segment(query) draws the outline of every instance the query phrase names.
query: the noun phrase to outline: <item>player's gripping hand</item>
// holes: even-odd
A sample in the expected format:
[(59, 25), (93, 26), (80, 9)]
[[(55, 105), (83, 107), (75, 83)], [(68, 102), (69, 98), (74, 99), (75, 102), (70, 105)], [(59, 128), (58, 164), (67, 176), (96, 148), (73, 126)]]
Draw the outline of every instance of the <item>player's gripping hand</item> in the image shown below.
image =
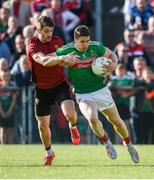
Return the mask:
[(61, 63), (59, 64), (66, 66), (72, 66), (77, 63), (80, 62), (80, 58), (79, 60), (80, 57), (73, 52), (67, 55), (63, 56), (62, 55), (62, 59), (63, 59)]
[(116, 69), (117, 65), (118, 64), (114, 62), (110, 59), (109, 58), (109, 63), (108, 64), (104, 64), (103, 67), (104, 71), (107, 73), (111, 73)]

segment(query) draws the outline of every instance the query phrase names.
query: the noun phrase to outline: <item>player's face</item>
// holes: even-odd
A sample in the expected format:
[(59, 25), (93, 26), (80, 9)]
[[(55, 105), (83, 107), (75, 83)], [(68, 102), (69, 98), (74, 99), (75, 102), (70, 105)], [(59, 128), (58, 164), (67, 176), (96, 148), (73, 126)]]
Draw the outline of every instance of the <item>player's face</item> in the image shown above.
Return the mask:
[(42, 28), (44, 29), (38, 30), (39, 37), (41, 42), (43, 43), (47, 43), (51, 41), (52, 36), (54, 28), (53, 27), (45, 26)]
[(78, 50), (82, 52), (86, 51), (88, 49), (90, 40), (90, 36), (82, 36), (77, 39), (75, 39), (75, 45)]

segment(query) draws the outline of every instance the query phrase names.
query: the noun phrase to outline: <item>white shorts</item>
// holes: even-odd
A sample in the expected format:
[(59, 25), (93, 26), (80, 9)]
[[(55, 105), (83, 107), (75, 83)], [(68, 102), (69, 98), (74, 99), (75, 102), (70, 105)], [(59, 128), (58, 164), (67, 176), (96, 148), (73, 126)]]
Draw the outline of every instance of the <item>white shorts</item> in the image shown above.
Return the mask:
[(76, 97), (77, 103), (83, 102), (86, 101), (92, 101), (96, 103), (98, 107), (98, 111), (102, 111), (106, 109), (108, 109), (114, 106), (115, 104), (110, 91), (107, 86), (106, 88), (105, 86), (105, 88), (99, 90), (91, 93), (81, 94), (77, 94), (76, 92)]

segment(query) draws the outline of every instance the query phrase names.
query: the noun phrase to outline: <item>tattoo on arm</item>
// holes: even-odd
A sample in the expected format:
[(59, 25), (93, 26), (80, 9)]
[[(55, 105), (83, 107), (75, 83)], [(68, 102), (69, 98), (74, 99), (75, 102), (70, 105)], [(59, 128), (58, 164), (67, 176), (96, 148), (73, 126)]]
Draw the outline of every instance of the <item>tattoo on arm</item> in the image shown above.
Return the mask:
[(115, 53), (108, 48), (106, 48), (105, 56), (110, 59), (115, 63), (117, 64), (118, 63), (118, 59)]

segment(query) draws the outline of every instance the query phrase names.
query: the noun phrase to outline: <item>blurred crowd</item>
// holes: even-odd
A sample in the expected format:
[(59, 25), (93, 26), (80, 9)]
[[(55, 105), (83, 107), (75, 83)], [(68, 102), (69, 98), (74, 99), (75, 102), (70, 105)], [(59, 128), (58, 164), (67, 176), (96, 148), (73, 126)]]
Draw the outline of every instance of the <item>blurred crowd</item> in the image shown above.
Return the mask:
[[(62, 37), (65, 43), (70, 42), (73, 38), (73, 31), (77, 25), (84, 24), (90, 27), (94, 26), (94, 15), (90, 0), (1, 0), (0, 3), (0, 144), (7, 143), (13, 143), (14, 139), (13, 135), (17, 117), (18, 103), (20, 95), (20, 92), (18, 88), (27, 87), (30, 85), (30, 72), (27, 60), (26, 49), (26, 45), (29, 39), (36, 34), (35, 27), (37, 18), (42, 15), (49, 16), (55, 21), (54, 35)], [(119, 62), (116, 71), (108, 78), (107, 82), (112, 91), (118, 109), (121, 116), (125, 122), (132, 136), (134, 143), (145, 144), (154, 143), (154, 0), (125, 0), (122, 12), (124, 16), (124, 24), (125, 28), (123, 34), (123, 41), (116, 44), (114, 50), (119, 58)], [(59, 138), (59, 142), (69, 142), (70, 137), (67, 136), (69, 133), (66, 119), (64, 118), (60, 109), (56, 107), (53, 113), (53, 131), (59, 130), (60, 134), (54, 139)], [(83, 143), (88, 143), (88, 136), (87, 125), (83, 117), (79, 113), (79, 129), (81, 133), (81, 138)], [(114, 143), (121, 143), (118, 136), (114, 135)]]
[(127, 126), (130, 130), (132, 135), (135, 139), (134, 140), (135, 143), (144, 144), (154, 143), (154, 79), (154, 0), (125, 0), (123, 11), (124, 15), (124, 24), (125, 28), (123, 34), (123, 41), (116, 44), (114, 50), (119, 58), (119, 62), (116, 70), (110, 78), (108, 84), (111, 89), (113, 93), (114, 98), (121, 116), (125, 121)]

